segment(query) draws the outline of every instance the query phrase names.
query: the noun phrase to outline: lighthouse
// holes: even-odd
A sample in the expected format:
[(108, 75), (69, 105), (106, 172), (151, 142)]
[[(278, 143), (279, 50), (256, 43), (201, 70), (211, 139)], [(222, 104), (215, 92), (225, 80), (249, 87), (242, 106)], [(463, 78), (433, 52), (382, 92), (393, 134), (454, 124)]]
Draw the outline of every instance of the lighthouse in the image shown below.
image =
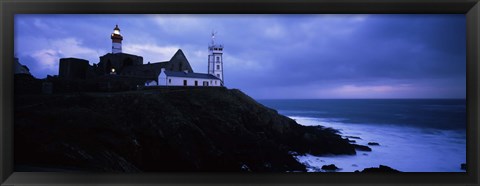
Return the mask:
[(221, 80), (221, 83), (222, 87), (224, 83), (223, 68), (223, 45), (215, 43), (215, 34), (217, 33), (212, 32), (211, 44), (208, 47), (209, 52), (208, 59), (208, 74), (210, 74), (216, 77)]
[(112, 34), (111, 33), (112, 45), (112, 53), (114, 54), (118, 53), (122, 53), (122, 43), (121, 43), (123, 39), (122, 35), (120, 34), (120, 30), (118, 26), (119, 25), (116, 25)]

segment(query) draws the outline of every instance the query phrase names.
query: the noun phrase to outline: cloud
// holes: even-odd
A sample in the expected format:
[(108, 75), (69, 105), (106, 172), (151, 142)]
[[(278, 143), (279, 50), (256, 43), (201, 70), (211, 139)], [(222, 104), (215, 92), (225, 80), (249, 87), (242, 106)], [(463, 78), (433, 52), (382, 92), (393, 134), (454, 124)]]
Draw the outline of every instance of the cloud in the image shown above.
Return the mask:
[(233, 71), (249, 72), (256, 71), (260, 71), (269, 69), (270, 66), (268, 62), (270, 60), (266, 59), (264, 61), (260, 61), (250, 58), (239, 57), (227, 54), (223, 55), (224, 62), (224, 66), (230, 70)]
[(367, 95), (370, 94), (388, 94), (390, 93), (402, 91), (409, 90), (410, 87), (407, 85), (400, 86), (384, 85), (369, 86), (357, 85), (343, 85), (339, 87), (332, 90), (333, 93), (343, 96)]
[(135, 43), (133, 44), (124, 44), (123, 47), (123, 52), (136, 55), (141, 55), (144, 59), (144, 63), (153, 62), (157, 62), (166, 61), (170, 59), (180, 47), (176, 46), (159, 46), (155, 44), (149, 44)]
[[(218, 31), (217, 42), (225, 44), (224, 63), (227, 86), (244, 90), (256, 97), (296, 97), (300, 98), (356, 97), (369, 96), (376, 97), (417, 97), (441, 94), (445, 96), (460, 97), (465, 94), (465, 15), (221, 15), (103, 15), (99, 16), (71, 15), (50, 16), (28, 15), (16, 16), (15, 50), (23, 63), (22, 55), (27, 61), (31, 60), (50, 71), (38, 72), (42, 76), (58, 73), (55, 65), (59, 57), (77, 57), (86, 59), (92, 62), (98, 62), (98, 57), (111, 51), (111, 41), (109, 36), (115, 24), (120, 24), (124, 37), (123, 50), (127, 53), (143, 56), (145, 63), (162, 61), (170, 59), (179, 47), (183, 50), (196, 72), (206, 72), (208, 49), (211, 30)], [(34, 71), (35, 67), (27, 62), (27, 66)], [(438, 80), (444, 78), (449, 80)]]
[(39, 29), (46, 30), (50, 28), (49, 25), (48, 25), (39, 19), (34, 19), (33, 25)]
[(58, 52), (61, 56), (70, 57), (83, 57), (98, 56), (100, 55), (100, 51), (84, 46), (81, 40), (76, 38), (63, 38), (65, 39), (61, 39), (53, 40), (51, 42), (51, 48), (52, 48), (58, 51)]
[(57, 51), (50, 49), (44, 49), (46, 50), (41, 50), (34, 52), (31, 56), (38, 62), (37, 66), (36, 64), (37, 70), (43, 71), (47, 71), (52, 72), (50, 71), (58, 70), (58, 61), (60, 57), (60, 55)]
[(80, 39), (74, 38), (64, 38), (60, 39), (34, 39), (30, 42), (43, 42), (43, 47), (35, 47), (28, 50), (21, 50), (21, 56), (27, 56), (27, 58), (35, 60), (25, 63), (30, 68), (36, 68), (34, 75), (38, 77), (45, 77), (47, 74), (52, 75), (58, 74), (58, 67), (60, 58), (74, 57), (88, 60), (92, 63), (97, 62), (99, 56), (106, 52), (102, 50), (96, 50), (85, 46)]
[(181, 15), (175, 14), (177, 15), (154, 15), (150, 16), (154, 21), (159, 28), (164, 32), (177, 35), (186, 33), (202, 31), (207, 31), (214, 28), (208, 28), (208, 19), (203, 19), (198, 16), (192, 15)]
[(286, 32), (284, 27), (277, 24), (273, 24), (275, 25), (269, 26), (264, 30), (264, 33), (267, 38), (276, 39), (280, 39), (286, 36), (287, 33)]

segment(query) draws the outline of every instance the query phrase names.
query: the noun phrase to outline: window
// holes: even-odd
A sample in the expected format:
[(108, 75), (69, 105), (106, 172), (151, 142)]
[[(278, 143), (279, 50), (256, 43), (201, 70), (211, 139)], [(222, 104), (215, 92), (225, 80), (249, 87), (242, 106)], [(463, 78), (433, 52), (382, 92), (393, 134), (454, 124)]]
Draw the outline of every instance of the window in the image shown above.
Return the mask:
[(216, 62), (219, 63), (220, 61), (220, 57), (217, 56), (216, 58)]
[(220, 78), (220, 74), (217, 74), (217, 77)]
[(217, 70), (220, 70), (220, 65), (217, 65)]
[(187, 86), (187, 80), (183, 80), (183, 85), (186, 86)]
[(171, 84), (171, 78), (169, 78), (169, 84)]
[(195, 80), (195, 86), (198, 86), (198, 82), (199, 81)]

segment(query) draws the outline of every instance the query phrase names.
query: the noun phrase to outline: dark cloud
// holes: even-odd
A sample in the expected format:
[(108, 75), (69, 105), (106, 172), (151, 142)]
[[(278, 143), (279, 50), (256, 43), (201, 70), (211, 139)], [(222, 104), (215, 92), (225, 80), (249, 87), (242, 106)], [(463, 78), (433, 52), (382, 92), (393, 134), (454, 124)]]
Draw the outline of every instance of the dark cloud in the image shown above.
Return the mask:
[[(327, 92), (333, 92), (344, 87), (360, 92), (350, 97), (369, 97), (364, 90), (397, 90), (388, 88), (401, 86), (410, 87), (396, 91), (378, 94), (379, 97), (465, 97), (466, 45), (465, 16), (453, 14), (447, 15), (427, 15), (417, 14), (415, 15), (60, 15), (24, 15), (16, 17), (16, 38), (33, 36), (45, 38), (45, 48), (37, 43), (34, 47), (20, 41), (16, 51), (28, 63), (34, 63), (35, 59), (25, 51), (31, 52), (41, 49), (48, 49), (50, 40), (74, 37), (82, 41), (81, 46), (98, 51), (109, 51), (110, 45), (109, 35), (115, 24), (119, 24), (125, 39), (123, 43), (134, 44), (148, 43), (154, 46), (177, 46), (185, 49), (190, 60), (199, 63), (205, 62), (206, 57), (197, 56), (198, 51), (206, 54), (207, 45), (210, 41), (210, 33), (214, 30), (218, 32), (217, 41), (223, 43), (225, 47), (226, 82), (227, 86), (241, 89), (258, 98), (279, 97), (287, 98), (297, 94), (297, 98), (318, 97), (313, 94), (305, 94), (313, 88), (323, 89)], [(161, 57), (153, 55), (147, 57), (154, 61)], [(336, 97), (333, 93), (329, 95), (325, 93), (319, 97)], [(282, 91), (266, 93), (262, 90), (269, 89)], [(90, 61), (97, 62), (99, 56), (93, 56)], [(295, 87), (282, 89), (277, 87)], [(205, 69), (194, 69), (201, 72)]]

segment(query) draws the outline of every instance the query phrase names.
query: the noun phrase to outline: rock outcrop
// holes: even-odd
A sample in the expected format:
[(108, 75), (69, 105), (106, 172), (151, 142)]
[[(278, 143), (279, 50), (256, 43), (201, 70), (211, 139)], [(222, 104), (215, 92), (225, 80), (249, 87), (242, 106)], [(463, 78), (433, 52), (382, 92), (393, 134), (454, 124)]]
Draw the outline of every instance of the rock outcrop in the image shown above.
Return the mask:
[(324, 165), (320, 168), (323, 170), (330, 171), (335, 171), (341, 169), (337, 167), (336, 168), (335, 164), (332, 164), (328, 165)]
[[(379, 167), (376, 167), (366, 168), (361, 171), (363, 173), (392, 173), (401, 172), (397, 170), (387, 166), (383, 165), (379, 165)], [(357, 170), (357, 171), (354, 172), (361, 172)]]
[(303, 126), (271, 109), (260, 104), (239, 90), (222, 88), (192, 88), (171, 88), (125, 92), (99, 93), (78, 93), (43, 95), (26, 93), (15, 96), (14, 136), (15, 164), (29, 166), (92, 171), (125, 172), (164, 171), (260, 171), (306, 171), (306, 166), (296, 161), (291, 152), (302, 154), (307, 153), (314, 155), (333, 154), (355, 154), (355, 148), (366, 148), (350, 144), (347, 139), (343, 139), (335, 129), (313, 126)]

